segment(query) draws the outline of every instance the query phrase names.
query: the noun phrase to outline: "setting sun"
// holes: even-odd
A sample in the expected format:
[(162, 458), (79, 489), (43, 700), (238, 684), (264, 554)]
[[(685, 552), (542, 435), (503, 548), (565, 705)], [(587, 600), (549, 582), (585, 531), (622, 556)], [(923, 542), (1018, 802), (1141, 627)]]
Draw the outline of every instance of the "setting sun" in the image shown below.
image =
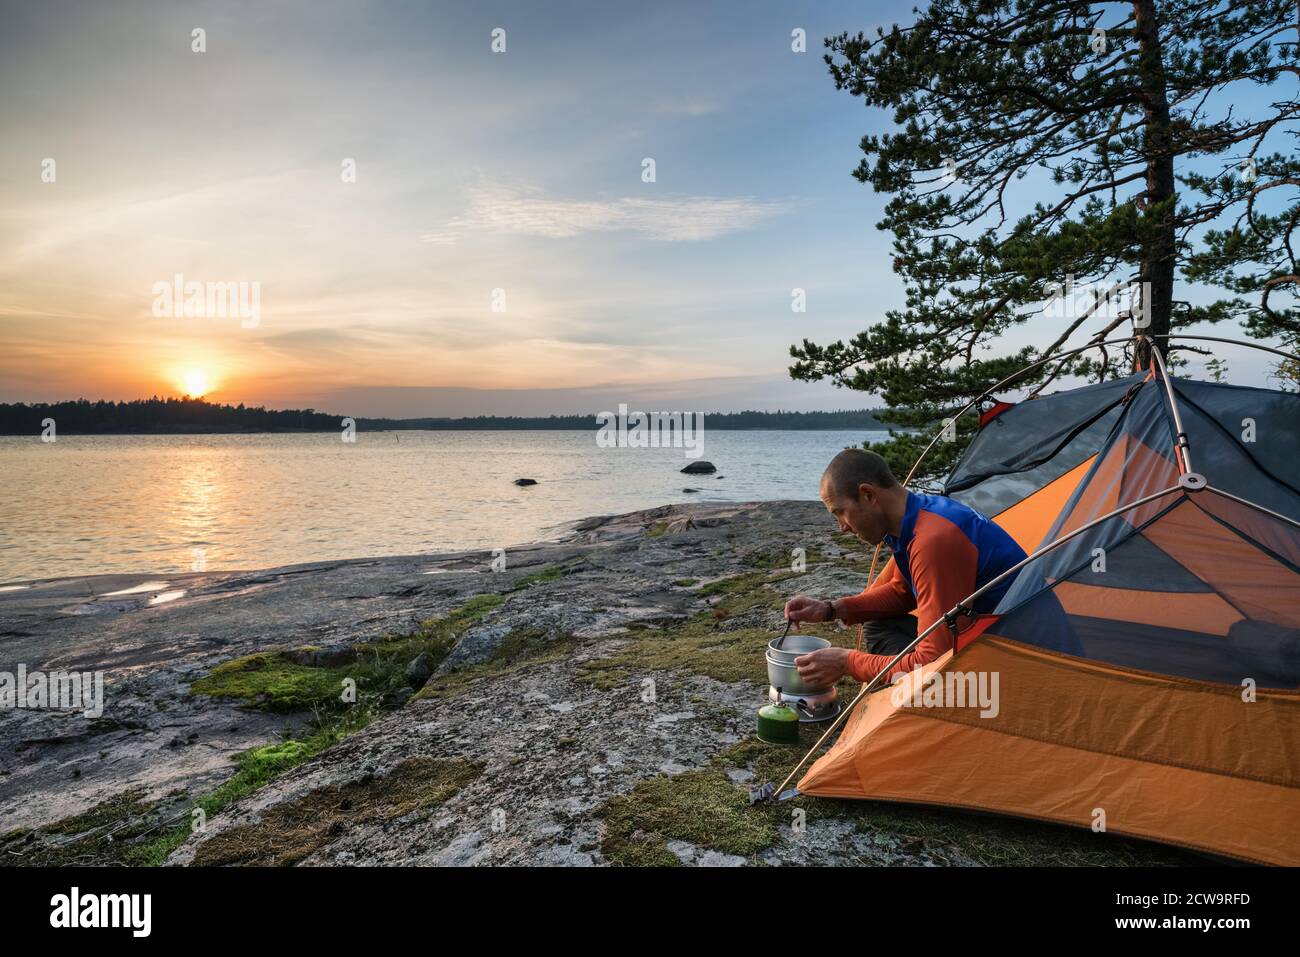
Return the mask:
[(208, 374), (203, 370), (188, 370), (183, 374), (182, 385), (185, 394), (197, 398), (206, 394), (212, 387)]

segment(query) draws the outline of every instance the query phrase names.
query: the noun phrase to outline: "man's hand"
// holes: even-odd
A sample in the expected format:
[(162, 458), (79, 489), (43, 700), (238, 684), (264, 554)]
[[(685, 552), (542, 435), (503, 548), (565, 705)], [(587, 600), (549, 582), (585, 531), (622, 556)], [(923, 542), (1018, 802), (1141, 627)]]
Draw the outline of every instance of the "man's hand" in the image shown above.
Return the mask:
[(784, 608), (784, 617), (795, 624), (796, 631), (800, 622), (813, 622), (818, 623), (827, 621), (830, 616), (830, 602), (820, 600), (803, 595), (796, 595), (787, 602)]
[(794, 662), (801, 678), (810, 685), (820, 688), (827, 688), (836, 684), (848, 671), (849, 650), (841, 647), (827, 647), (799, 657)]

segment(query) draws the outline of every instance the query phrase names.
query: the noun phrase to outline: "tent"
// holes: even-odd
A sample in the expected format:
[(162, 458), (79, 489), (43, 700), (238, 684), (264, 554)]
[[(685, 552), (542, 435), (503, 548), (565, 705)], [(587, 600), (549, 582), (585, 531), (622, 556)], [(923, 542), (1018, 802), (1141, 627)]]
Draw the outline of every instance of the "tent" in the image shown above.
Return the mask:
[[(847, 719), (837, 743), (814, 763), (797, 785), (804, 794), (927, 804), (993, 812), (1104, 830), (1259, 863), (1300, 865), (1300, 395), (1171, 377), (1154, 360), (1151, 371), (993, 409), (945, 482), (943, 492), (994, 517), (1029, 553), (993, 614), (961, 616), (955, 649), (898, 684), (869, 693)], [(997, 694), (997, 708), (982, 707), (974, 690), (981, 674)]]

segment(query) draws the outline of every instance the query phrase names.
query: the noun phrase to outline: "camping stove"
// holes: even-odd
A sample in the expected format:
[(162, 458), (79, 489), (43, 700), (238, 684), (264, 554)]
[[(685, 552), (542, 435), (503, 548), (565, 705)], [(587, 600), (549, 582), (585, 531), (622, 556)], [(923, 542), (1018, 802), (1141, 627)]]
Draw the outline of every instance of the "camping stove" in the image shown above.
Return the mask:
[(769, 701), (782, 701), (795, 709), (801, 723), (814, 723), (831, 719), (839, 714), (838, 692), (834, 686), (828, 689), (811, 689), (801, 694), (779, 692), (775, 687), (769, 686)]

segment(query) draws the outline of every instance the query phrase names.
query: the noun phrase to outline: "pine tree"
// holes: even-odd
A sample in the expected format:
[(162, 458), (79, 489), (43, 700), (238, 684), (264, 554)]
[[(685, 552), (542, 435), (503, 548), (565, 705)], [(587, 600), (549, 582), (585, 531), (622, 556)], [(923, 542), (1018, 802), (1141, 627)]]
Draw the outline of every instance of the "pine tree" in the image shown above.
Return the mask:
[[(1036, 346), (998, 355), (998, 339), (1025, 322), (1041, 325), (1044, 301), (1066, 284), (1123, 291), (1134, 281), (1144, 294), (1136, 310), (1163, 354), (1169, 333), (1198, 322), (1241, 321), (1251, 335), (1300, 339), (1295, 248), (1300, 163), (1277, 143), (1292, 145), (1299, 116), (1296, 0), (1136, 0), (1120, 5), (1066, 0), (936, 0), (909, 26), (828, 38), (826, 60), (837, 88), (891, 112), (896, 131), (863, 137), (855, 177), (890, 197), (878, 228), (893, 233), (894, 268), (906, 286), (905, 305), (846, 342), (792, 346), (791, 376), (877, 393), (892, 409), (893, 424), (923, 428), (874, 447), (905, 472), (942, 420), (1027, 364), (1128, 333), (1128, 316), (1120, 309), (1078, 308)], [(1014, 381), (1017, 387), (1040, 391), (1064, 374), (1106, 379), (1148, 364), (1142, 344), (1117, 356), (1113, 347), (1042, 364)], [(1230, 295), (1201, 306), (1175, 300), (1175, 278), (1216, 286)], [(939, 443), (922, 476), (945, 472), (961, 443)], [(1016, 200), (1028, 190), (1046, 198), (1032, 206)], [(1251, 111), (1239, 106), (1249, 95), (1268, 104)], [(974, 429), (974, 416), (964, 416), (959, 431)], [(1169, 351), (1196, 347), (1173, 341)]]

